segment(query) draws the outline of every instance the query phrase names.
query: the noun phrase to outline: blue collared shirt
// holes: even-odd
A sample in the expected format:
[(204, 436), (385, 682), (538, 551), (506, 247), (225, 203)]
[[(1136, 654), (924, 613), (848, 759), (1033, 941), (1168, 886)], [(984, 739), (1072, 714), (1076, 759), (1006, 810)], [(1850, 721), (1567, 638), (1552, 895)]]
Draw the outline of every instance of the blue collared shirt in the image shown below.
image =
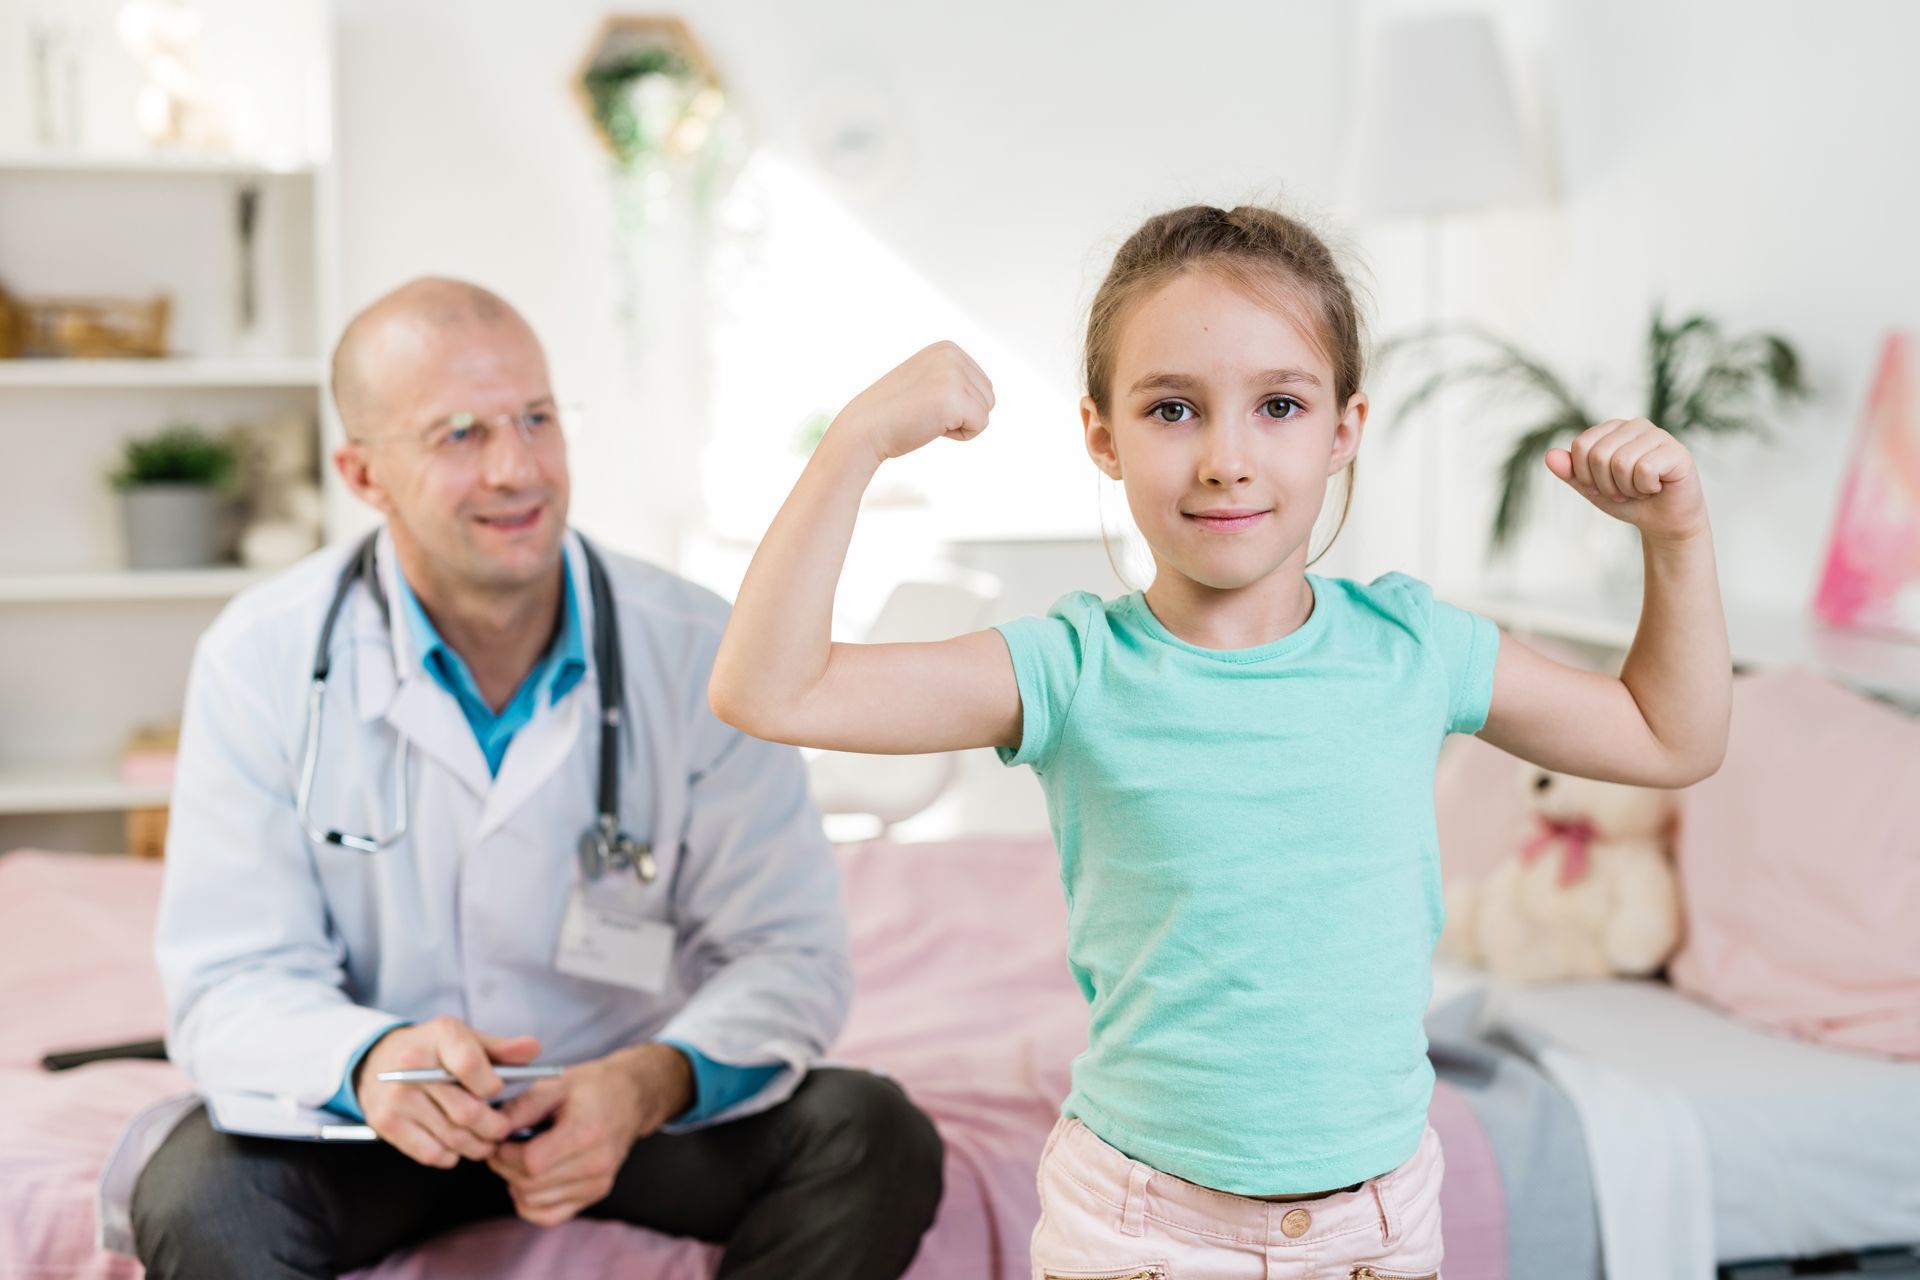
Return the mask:
[(544, 694), (548, 705), (557, 704), (586, 674), (586, 657), (580, 611), (575, 595), (571, 565), (565, 564), (562, 571), (564, 596), (560, 630), (554, 642), (522, 682), (506, 706), (496, 713), (482, 696), (466, 661), (443, 640), (403, 574), (398, 581), (401, 611), (413, 647), (430, 676), (455, 699), (473, 731), (490, 768), (495, 777), (513, 736), (531, 720)]
[[(578, 685), (586, 670), (586, 653), (570, 558), (563, 566), (563, 614), (558, 635), (503, 709), (495, 713), (481, 694), (466, 662), (440, 635), (402, 573), (398, 582), (402, 616), (412, 645), (429, 676), (456, 700), (472, 729), (492, 774), (497, 775), (513, 736), (532, 719), (543, 694), (551, 707)], [(739, 1066), (716, 1062), (683, 1041), (664, 1039), (690, 1060), (695, 1081), (695, 1103), (673, 1122), (692, 1123), (713, 1116), (759, 1091), (781, 1070), (777, 1065)], [(353, 1085), (354, 1072), (374, 1042), (404, 1022), (395, 1022), (372, 1035), (351, 1056), (339, 1089), (326, 1105), (329, 1109), (358, 1120), (364, 1119)]]

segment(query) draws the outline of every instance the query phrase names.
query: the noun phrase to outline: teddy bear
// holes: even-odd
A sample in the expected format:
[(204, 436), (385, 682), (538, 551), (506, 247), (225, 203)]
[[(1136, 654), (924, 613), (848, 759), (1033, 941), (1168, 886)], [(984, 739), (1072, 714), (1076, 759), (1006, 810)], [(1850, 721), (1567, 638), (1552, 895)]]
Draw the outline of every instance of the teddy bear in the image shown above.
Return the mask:
[(1441, 952), (1449, 958), (1482, 966), (1498, 978), (1530, 982), (1649, 975), (1659, 971), (1679, 945), (1681, 930), (1680, 888), (1668, 853), (1675, 809), (1671, 792), (1607, 783), (1528, 766), (1521, 778), (1534, 818), (1520, 846), (1483, 883), (1449, 886)]

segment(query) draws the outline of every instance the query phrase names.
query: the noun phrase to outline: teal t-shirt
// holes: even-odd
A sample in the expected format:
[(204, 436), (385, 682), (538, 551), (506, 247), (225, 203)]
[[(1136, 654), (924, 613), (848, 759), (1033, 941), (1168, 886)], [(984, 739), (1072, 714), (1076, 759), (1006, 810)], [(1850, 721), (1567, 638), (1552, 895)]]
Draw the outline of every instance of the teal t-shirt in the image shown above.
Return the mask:
[(1391, 1170), (1413, 1156), (1424, 1130), (1433, 1081), (1423, 1024), (1443, 916), (1434, 807), (1435, 764), (1445, 734), (1477, 732), (1488, 711), (1499, 632), (1488, 620), (1437, 601), (1422, 582), (1393, 573), (1368, 584), (1309, 575), (1315, 607), (1295, 632), (1255, 649), (1211, 650), (1180, 641), (1155, 618), (1139, 592), (1105, 602), (1088, 592), (1064, 596), (1047, 616), (1003, 624), (1023, 703), (1022, 743), (1001, 759), (1034, 767), (1047, 798), (1069, 911), (1069, 967), (1091, 1006), (1089, 1046), (1076, 1060), (1065, 1110), (1126, 1155), (1203, 1186), (1244, 1195), (1304, 1194), (1348, 1186)]

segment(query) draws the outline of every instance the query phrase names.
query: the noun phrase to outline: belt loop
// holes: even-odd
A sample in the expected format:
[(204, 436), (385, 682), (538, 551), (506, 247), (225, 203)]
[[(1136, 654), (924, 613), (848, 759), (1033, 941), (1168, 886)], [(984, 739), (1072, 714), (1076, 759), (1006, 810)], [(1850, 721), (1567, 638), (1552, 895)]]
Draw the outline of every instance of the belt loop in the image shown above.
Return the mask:
[(1368, 1184), (1372, 1189), (1380, 1214), (1383, 1245), (1390, 1246), (1394, 1243), (1398, 1233), (1393, 1211), (1382, 1184), (1386, 1181), (1384, 1176), (1371, 1180)]
[(1122, 1214), (1121, 1229), (1124, 1235), (1135, 1237), (1143, 1236), (1145, 1229), (1144, 1221), (1147, 1199), (1147, 1189), (1154, 1172), (1148, 1165), (1134, 1160), (1130, 1165), (1128, 1186)]

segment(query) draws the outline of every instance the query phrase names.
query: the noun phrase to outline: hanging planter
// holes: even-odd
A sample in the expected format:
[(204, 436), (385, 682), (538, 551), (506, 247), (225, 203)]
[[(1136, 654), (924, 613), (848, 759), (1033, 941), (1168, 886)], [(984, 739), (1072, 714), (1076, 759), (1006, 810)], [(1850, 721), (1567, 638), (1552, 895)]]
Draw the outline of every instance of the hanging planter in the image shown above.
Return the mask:
[(586, 116), (612, 159), (611, 186), (619, 235), (619, 276), (622, 282), (621, 319), (635, 348), (642, 344), (642, 294), (650, 271), (645, 256), (651, 238), (678, 215), (695, 224), (706, 221), (720, 168), (733, 149), (722, 142), (728, 131), (727, 100), (707, 56), (683, 21), (671, 17), (615, 17), (603, 21), (575, 78), (575, 90)]

